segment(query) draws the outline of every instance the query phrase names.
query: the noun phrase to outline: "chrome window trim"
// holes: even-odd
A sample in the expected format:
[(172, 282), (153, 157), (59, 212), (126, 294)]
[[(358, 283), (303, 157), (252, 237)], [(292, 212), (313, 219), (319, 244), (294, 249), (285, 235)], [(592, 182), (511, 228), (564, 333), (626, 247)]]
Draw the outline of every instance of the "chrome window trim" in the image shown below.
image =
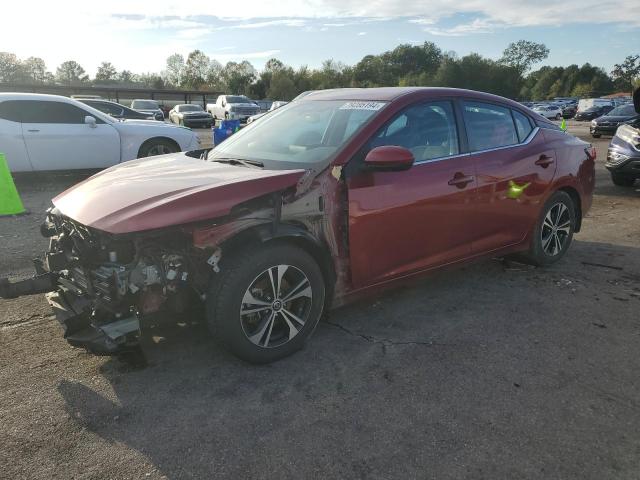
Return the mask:
[(528, 136), (523, 142), (510, 145), (502, 146), (489, 149), (480, 150), (467, 152), (448, 156), (438, 157), (431, 159), (414, 162), (414, 165), (418, 165), (440, 161), (455, 158), (465, 157), (470, 155), (501, 150), (517, 147), (523, 146), (529, 144), (535, 137), (540, 130), (540, 126), (535, 126)]

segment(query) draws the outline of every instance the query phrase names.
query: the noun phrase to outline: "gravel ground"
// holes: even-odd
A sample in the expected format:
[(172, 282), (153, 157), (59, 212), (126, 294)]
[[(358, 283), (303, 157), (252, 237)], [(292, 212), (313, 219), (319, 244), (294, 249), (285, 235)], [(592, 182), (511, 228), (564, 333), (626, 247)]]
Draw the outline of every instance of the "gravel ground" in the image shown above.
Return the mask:
[[(52, 478), (336, 478), (637, 479), (640, 468), (640, 355), (640, 190), (613, 187), (603, 166), (608, 139), (594, 140), (598, 150), (597, 185), (594, 205), (566, 258), (551, 268), (538, 269), (490, 260), (430, 277), (409, 288), (334, 311), (303, 351), (274, 365), (255, 367), (243, 363), (216, 347), (197, 317), (155, 323), (144, 334), (145, 360), (95, 357), (67, 345), (42, 296), (0, 302), (0, 462), (3, 478), (47, 479)], [(80, 177), (19, 178), (18, 186), (31, 215), (0, 219), (0, 276), (28, 274), (28, 261), (47, 247), (37, 230), (50, 198)], [(587, 126), (570, 123), (570, 131), (586, 138)]]

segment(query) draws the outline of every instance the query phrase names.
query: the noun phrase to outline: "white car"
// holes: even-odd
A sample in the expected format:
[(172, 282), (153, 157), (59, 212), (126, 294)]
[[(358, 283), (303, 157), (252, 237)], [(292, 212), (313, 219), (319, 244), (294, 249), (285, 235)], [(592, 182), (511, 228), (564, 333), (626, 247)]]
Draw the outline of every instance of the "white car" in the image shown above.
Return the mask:
[(559, 106), (555, 105), (540, 105), (532, 107), (532, 110), (537, 113), (547, 118), (552, 119), (560, 120), (562, 117), (562, 110)]
[(270, 112), (276, 110), (276, 109), (289, 103), (290, 102), (284, 101), (275, 101), (273, 102), (272, 102), (271, 106), (267, 112), (263, 112), (252, 116), (247, 119), (247, 124), (251, 123), (256, 120), (260, 118)]
[(87, 105), (69, 98), (55, 95), (12, 93), (0, 93), (0, 152), (5, 154), (10, 170), (14, 172), (84, 169), (102, 169), (133, 159), (150, 156), (200, 149), (200, 142), (196, 134), (189, 129), (151, 120), (117, 120)]

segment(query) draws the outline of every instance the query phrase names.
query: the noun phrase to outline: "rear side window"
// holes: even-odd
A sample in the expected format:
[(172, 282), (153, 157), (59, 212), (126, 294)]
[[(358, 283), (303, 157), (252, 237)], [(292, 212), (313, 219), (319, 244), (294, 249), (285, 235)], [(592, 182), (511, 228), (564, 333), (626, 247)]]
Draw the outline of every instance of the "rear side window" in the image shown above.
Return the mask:
[(527, 116), (513, 109), (513, 117), (515, 122), (518, 138), (521, 143), (529, 136), (533, 129), (532, 125)]
[(0, 119), (7, 120), (15, 122), (21, 122), (21, 114), (20, 101), (9, 100), (0, 103)]
[(463, 112), (469, 144), (470, 151), (478, 151), (518, 144), (518, 137), (510, 109), (492, 104), (482, 102), (468, 101), (463, 101)]
[[(75, 106), (67, 103), (51, 101), (24, 100), (20, 102), (22, 105), (22, 123), (29, 123), (67, 124), (83, 124), (85, 116), (91, 115), (90, 113)], [(100, 119), (96, 118), (96, 123), (104, 123)]]
[(455, 155), (459, 153), (458, 132), (452, 105), (450, 101), (442, 101), (414, 105), (403, 111), (378, 132), (371, 141), (370, 148), (381, 146), (394, 145), (405, 147), (413, 153), (416, 162), (426, 161)]

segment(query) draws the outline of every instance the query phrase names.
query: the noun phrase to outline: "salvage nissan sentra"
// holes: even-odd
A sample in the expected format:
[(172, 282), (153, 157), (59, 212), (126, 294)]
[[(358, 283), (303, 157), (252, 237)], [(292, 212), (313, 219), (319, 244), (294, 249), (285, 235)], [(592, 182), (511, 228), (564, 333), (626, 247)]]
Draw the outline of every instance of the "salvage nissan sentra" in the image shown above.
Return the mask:
[(34, 278), (16, 284), (2, 279), (0, 297), (45, 292), (70, 344), (101, 354), (115, 354), (137, 344), (144, 320), (159, 310), (182, 311), (196, 299), (205, 303), (207, 322), (214, 336), (234, 354), (250, 362), (265, 363), (288, 355), (301, 347), (328, 308), (441, 267), (483, 257), (517, 254), (520, 260), (543, 266), (558, 261), (566, 252), (593, 199), (595, 149), (563, 131), (552, 122), (505, 98), (467, 90), (428, 88), (379, 88), (320, 91), (280, 108), (210, 150), (174, 154), (133, 161), (108, 169), (56, 196), (41, 231), (51, 242)]

